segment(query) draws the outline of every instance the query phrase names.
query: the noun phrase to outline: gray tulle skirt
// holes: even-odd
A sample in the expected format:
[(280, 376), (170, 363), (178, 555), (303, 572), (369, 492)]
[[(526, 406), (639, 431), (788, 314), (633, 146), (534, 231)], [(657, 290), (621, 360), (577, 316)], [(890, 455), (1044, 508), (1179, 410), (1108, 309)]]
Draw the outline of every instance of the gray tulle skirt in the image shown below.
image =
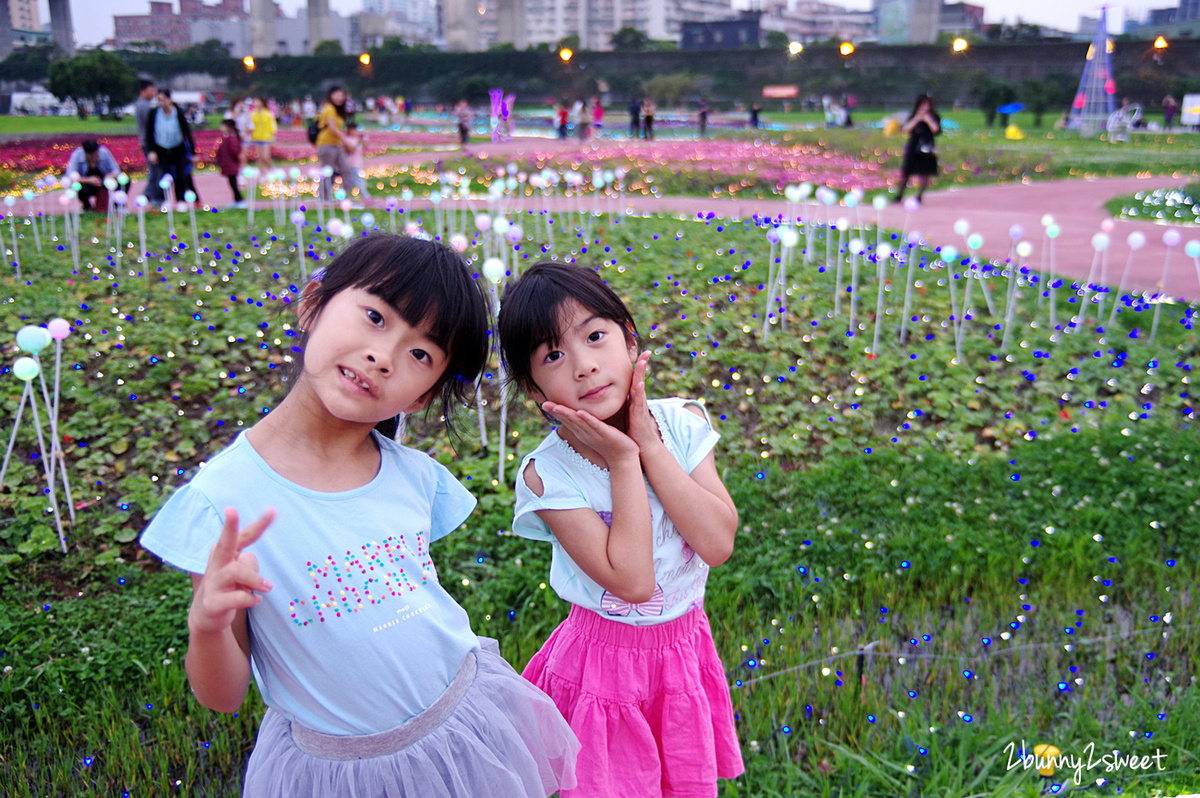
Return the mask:
[(580, 744), (550, 699), (516, 672), (491, 646), (467, 656), (454, 681), (432, 706), (396, 729), (360, 737), (336, 737), (305, 729), (269, 709), (262, 722), (246, 774), (244, 797), (251, 798), (471, 798), (478, 796), (505, 796), (539, 798), (576, 786), (575, 763)]

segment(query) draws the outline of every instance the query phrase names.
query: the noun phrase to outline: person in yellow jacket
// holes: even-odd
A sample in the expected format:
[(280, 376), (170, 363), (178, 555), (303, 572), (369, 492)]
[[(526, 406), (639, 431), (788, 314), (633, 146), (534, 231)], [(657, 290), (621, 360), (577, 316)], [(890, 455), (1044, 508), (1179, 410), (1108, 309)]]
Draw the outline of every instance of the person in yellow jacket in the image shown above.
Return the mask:
[(255, 148), (258, 163), (261, 168), (272, 168), (271, 147), (275, 139), (277, 128), (277, 122), (269, 108), (265, 98), (259, 97), (253, 99), (253, 110), (251, 114), (251, 123), (250, 136)]
[[(346, 106), (347, 102), (347, 95), (343, 87), (335, 85), (329, 89), (326, 100), (319, 113), (317, 120), (319, 131), (315, 144), (319, 161), (322, 167), (330, 167), (335, 175), (342, 175), (344, 180), (350, 173), (350, 168), (345, 155), (344, 146), (346, 138), (345, 129), (348, 113)], [(333, 176), (321, 179), (320, 192), (323, 199), (331, 199)]]

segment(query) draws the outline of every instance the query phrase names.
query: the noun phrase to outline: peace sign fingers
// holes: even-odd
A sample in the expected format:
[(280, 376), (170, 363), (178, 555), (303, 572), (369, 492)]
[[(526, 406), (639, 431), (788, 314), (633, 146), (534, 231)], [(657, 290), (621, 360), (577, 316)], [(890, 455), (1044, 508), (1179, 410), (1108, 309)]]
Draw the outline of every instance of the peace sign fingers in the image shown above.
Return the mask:
[(231, 624), (237, 610), (255, 606), (262, 601), (261, 593), (269, 591), (274, 585), (260, 575), (256, 556), (244, 550), (259, 539), (275, 517), (275, 509), (268, 509), (252, 523), (239, 530), (239, 515), (232, 507), (225, 510), (225, 522), (218, 539), (211, 549), (205, 573), (195, 585), (193, 601), (189, 616), (189, 625), (194, 631), (220, 632)]

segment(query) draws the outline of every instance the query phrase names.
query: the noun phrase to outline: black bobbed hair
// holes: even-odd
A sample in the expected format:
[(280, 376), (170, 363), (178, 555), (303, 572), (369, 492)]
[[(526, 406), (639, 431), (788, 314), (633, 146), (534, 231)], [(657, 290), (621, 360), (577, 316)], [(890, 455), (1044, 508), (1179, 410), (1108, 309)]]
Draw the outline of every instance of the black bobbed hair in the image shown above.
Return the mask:
[(538, 388), (532, 377), (532, 356), (542, 344), (556, 345), (564, 325), (564, 316), (570, 303), (574, 301), (599, 317), (613, 321), (621, 326), (629, 343), (636, 342), (637, 332), (633, 318), (622, 301), (593, 269), (553, 261), (542, 261), (532, 266), (506, 288), (501, 303), (497, 327), (501, 359), (511, 380), (528, 395)]
[[(432, 389), (435, 398), (440, 396), (440, 409), (448, 429), (453, 432), (452, 409), (474, 397), (474, 383), (487, 361), (489, 350), (489, 313), (485, 297), (465, 262), (453, 250), (439, 243), (391, 234), (372, 234), (350, 245), (325, 266), (319, 279), (314, 278), (299, 306), (302, 323), (317, 317), (335, 295), (348, 288), (362, 288), (386, 301), (410, 326), (428, 325), (430, 338), (447, 354), (447, 369)], [(307, 344), (307, 331), (298, 342), (300, 353), (292, 370), (293, 381), (303, 371), (303, 350)], [(426, 410), (429, 414), (437, 403), (431, 400)]]

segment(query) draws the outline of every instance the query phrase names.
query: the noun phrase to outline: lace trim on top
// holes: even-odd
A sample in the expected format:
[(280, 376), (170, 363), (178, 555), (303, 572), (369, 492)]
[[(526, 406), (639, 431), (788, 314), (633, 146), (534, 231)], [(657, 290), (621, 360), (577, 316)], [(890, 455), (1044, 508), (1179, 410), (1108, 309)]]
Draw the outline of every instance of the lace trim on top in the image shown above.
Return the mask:
[[(598, 476), (605, 478), (609, 478), (609, 470), (598, 465), (585, 457), (572, 447), (570, 443), (556, 431), (559, 443), (566, 453), (569, 460), (576, 465)], [(664, 443), (675, 458), (679, 460), (679, 446), (673, 434), (663, 418), (663, 406), (658, 403), (650, 403), (648, 407), (655, 421)]]

